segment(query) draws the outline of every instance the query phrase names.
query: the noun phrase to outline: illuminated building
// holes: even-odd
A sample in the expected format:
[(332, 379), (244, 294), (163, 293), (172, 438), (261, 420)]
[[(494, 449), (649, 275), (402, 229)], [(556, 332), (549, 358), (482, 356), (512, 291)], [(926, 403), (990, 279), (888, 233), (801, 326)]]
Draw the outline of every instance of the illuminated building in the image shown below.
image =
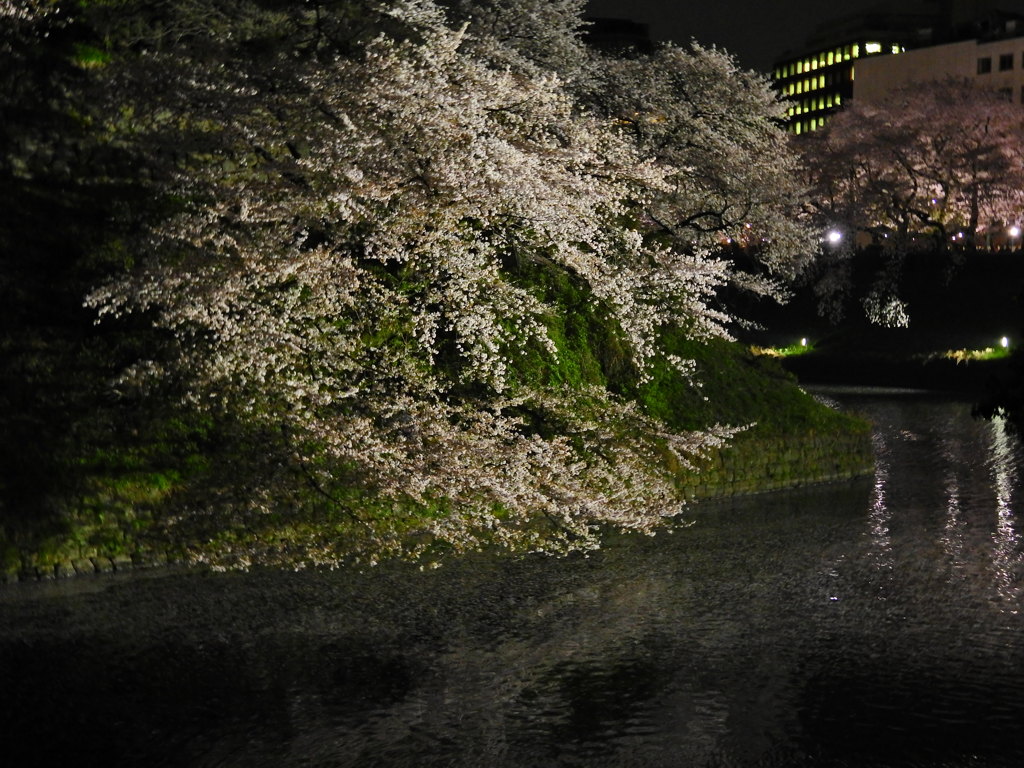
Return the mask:
[(818, 50), (780, 62), (773, 70), (773, 84), (790, 103), (787, 113), (787, 126), (790, 131), (799, 134), (815, 130), (825, 124), (827, 117), (842, 107), (843, 103), (854, 95), (855, 63), (862, 57), (899, 53), (906, 49), (902, 43), (859, 39), (822, 50)]
[(898, 85), (951, 78), (974, 78), (980, 84), (1006, 92), (1017, 103), (1024, 99), (1024, 37), (1024, 15), (997, 10), (988, 0), (922, 0), (916, 10), (890, 14), (882, 4), (876, 12), (848, 16), (817, 28), (814, 35), (799, 52), (787, 54), (778, 60), (771, 73), (773, 85), (787, 102), (786, 128), (797, 135), (817, 130), (851, 98), (875, 99)]
[(891, 90), (917, 83), (949, 79), (972, 80), (976, 85), (1001, 92), (1011, 102), (1024, 104), (1024, 35), (1024, 24), (1009, 19), (1004, 30), (1009, 36), (992, 39), (971, 39), (931, 46), (909, 51), (897, 61), (878, 62), (866, 61), (859, 66), (856, 93), (857, 101), (879, 101)]
[(786, 122), (788, 130), (799, 135), (818, 129), (853, 96), (859, 61), (874, 57), (886, 57), (903, 52), (934, 35), (936, 12), (934, 8), (915, 13), (889, 13), (885, 11), (848, 16), (818, 27), (803, 49), (786, 55), (776, 62), (771, 74), (773, 85), (789, 103)]

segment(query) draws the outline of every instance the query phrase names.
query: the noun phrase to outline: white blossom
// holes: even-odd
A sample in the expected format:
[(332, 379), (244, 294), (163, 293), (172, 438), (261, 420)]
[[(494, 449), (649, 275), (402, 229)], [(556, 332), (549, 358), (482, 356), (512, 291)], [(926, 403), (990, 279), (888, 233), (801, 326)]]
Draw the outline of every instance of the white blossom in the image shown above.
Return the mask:
[[(728, 314), (712, 305), (717, 290), (729, 279), (730, 267), (706, 240), (686, 249), (661, 241), (649, 215), (676, 215), (713, 198), (717, 205), (745, 207), (741, 220), (769, 222), (772, 209), (762, 190), (743, 187), (759, 170), (731, 178), (740, 160), (724, 159), (720, 175), (734, 186), (713, 190), (689, 168), (693, 153), (662, 151), (582, 104), (563, 78), (532, 64), (514, 67), (480, 51), (484, 32), (472, 25), (452, 29), (432, 0), (404, 0), (386, 7), (390, 18), (412, 31), (402, 38), (382, 32), (352, 55), (328, 47), (311, 55), (278, 52), (261, 62), (176, 49), (156, 50), (104, 75), (125, 106), (109, 127), (169, 161), (154, 191), (178, 202), (177, 212), (151, 225), (135, 244), (137, 266), (97, 289), (87, 301), (101, 316), (148, 312), (177, 340), (177, 357), (147, 369), (155, 376), (178, 376), (193, 407), (242, 415), (247, 422), (288, 438), (291, 465), (322, 494), (350, 480), (380, 498), (441, 510), (429, 521), (429, 540), (467, 549), (482, 541), (550, 550), (594, 546), (601, 524), (650, 532), (663, 517), (679, 513), (680, 501), (664, 462), (666, 450), (681, 462), (727, 440), (736, 431), (721, 426), (679, 436), (602, 389), (560, 390), (527, 386), (515, 379), (516, 361), (530, 349), (559, 354), (547, 328), (557, 309), (547, 304), (507, 266), (512, 261), (572, 277), (621, 330), (639, 371), (659, 352), (657, 340), (665, 326), (681, 327), (695, 340), (727, 336)], [(282, 473), (274, 472), (249, 486), (250, 505), (272, 507)], [(693, 111), (671, 114), (672, 125), (715, 142), (713, 118), (695, 128)], [(771, 147), (775, 136), (752, 115), (744, 130)], [(330, 545), (311, 543), (314, 561), (330, 562)], [(560, 426), (554, 437), (536, 429), (535, 420)], [(557, 3), (557, 13), (580, 10), (581, 2)], [(655, 109), (671, 108), (675, 97), (666, 91)], [(135, 382), (146, 366), (136, 366), (124, 379)], [(707, 149), (704, 167), (725, 148)], [(739, 203), (725, 198), (743, 188)], [(673, 75), (686, 79), (684, 61)], [(692, 367), (672, 360), (687, 375)]]

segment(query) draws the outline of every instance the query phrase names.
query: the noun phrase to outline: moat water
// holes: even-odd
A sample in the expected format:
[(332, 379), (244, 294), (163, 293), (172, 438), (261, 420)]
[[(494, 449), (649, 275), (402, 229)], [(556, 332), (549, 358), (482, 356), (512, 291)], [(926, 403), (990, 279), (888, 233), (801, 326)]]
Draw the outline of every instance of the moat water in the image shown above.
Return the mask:
[(603, 550), (586, 557), (468, 557), (431, 572), (395, 563), (360, 572), (155, 573), (22, 585), (0, 590), (0, 759), (7, 765), (445, 767), (627, 766), (641, 768), (723, 766), (1017, 768), (1024, 758), (1024, 451), (999, 425), (971, 419), (969, 404), (932, 395), (864, 390), (822, 394), (874, 420), (877, 470), (861, 481), (694, 506), (672, 532), (653, 537), (611, 536)]

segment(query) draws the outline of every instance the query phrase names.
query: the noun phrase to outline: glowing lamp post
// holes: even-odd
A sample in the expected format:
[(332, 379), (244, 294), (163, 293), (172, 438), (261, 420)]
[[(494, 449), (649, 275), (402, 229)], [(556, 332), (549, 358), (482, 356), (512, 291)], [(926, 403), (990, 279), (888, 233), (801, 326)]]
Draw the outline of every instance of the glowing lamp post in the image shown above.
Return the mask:
[(827, 242), (831, 245), (835, 246), (841, 241), (843, 236), (842, 233), (837, 230), (832, 230), (827, 233), (826, 238)]
[(1021, 228), (1016, 225), (1009, 227), (1008, 233), (1010, 238), (1010, 246), (1011, 250), (1016, 250), (1016, 245), (1017, 239), (1021, 234)]

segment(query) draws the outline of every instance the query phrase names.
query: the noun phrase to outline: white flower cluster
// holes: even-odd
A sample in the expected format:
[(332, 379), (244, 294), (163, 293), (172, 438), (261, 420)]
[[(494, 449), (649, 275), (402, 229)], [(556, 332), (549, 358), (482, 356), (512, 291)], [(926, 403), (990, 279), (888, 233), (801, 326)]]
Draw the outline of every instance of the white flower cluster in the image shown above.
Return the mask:
[(957, 237), (973, 241), (982, 230), (1015, 221), (1021, 206), (1024, 183), (1024, 154), (1019, 143), (1024, 120), (1020, 110), (998, 92), (981, 89), (968, 82), (954, 80), (920, 84), (895, 90), (877, 103), (856, 103), (831, 122), (828, 130), (808, 141), (804, 159), (815, 187), (815, 204), (823, 221), (869, 232), (905, 246), (915, 235), (930, 235), (941, 248)]
[[(99, 315), (151, 311), (179, 342), (180, 357), (168, 364), (188, 381), (188, 401), (198, 408), (225, 410), (288, 435), (296, 465), (323, 492), (351, 480), (381, 496), (445, 508), (430, 525), (432, 536), (463, 549), (481, 540), (527, 543), (544, 550), (593, 545), (600, 523), (650, 532), (658, 520), (679, 510), (678, 495), (662, 469), (666, 450), (682, 460), (729, 438), (730, 430), (714, 426), (699, 434), (675, 435), (603, 391), (524, 391), (511, 374), (513, 363), (528, 348), (558, 355), (547, 329), (555, 310), (513, 277), (508, 262), (531, 263), (581, 281), (621, 328), (640, 370), (658, 352), (657, 337), (665, 325), (680, 326), (696, 339), (726, 336), (727, 314), (711, 307), (715, 293), (729, 277), (729, 264), (711, 256), (707, 241), (683, 249), (661, 243), (646, 211), (679, 213), (684, 203), (756, 212), (759, 204), (730, 159), (717, 171), (731, 186), (722, 189), (666, 157), (648, 158), (648, 146), (602, 115), (587, 112), (556, 75), (497, 67), (465, 42), (480, 31), (450, 29), (432, 0), (404, 0), (388, 12), (417, 33), (400, 40), (381, 34), (357, 54), (279, 55), (259, 66), (220, 57), (215, 63), (171, 50), (151, 53), (135, 67), (108, 75), (121, 99), (130, 94), (133, 136), (162, 141), (173, 124), (168, 180), (159, 190), (177, 202), (178, 212), (150, 228), (139, 248), (139, 265), (89, 296)], [(701, 119), (699, 141), (714, 141), (722, 114)], [(745, 128), (751, 136), (769, 129), (759, 103)], [(657, 141), (698, 119), (693, 112), (671, 114), (672, 124)], [(671, 107), (677, 92), (665, 90), (657, 109)], [(536, 427), (536, 422), (561, 425), (554, 437)], [(709, 145), (704, 162), (724, 151)], [(163, 88), (149, 88), (159, 72)]]
[[(671, 236), (677, 249), (715, 248), (725, 240), (742, 246), (765, 263), (770, 273), (789, 280), (801, 269), (810, 250), (811, 235), (799, 208), (804, 198), (802, 174), (784, 133), (776, 127), (785, 110), (762, 75), (741, 70), (732, 57), (720, 50), (693, 44), (689, 51), (669, 44), (646, 56), (600, 59), (583, 98), (647, 153), (669, 169), (664, 183), (645, 204), (646, 211), (659, 230)], [(780, 286), (772, 278), (737, 275), (746, 289), (777, 296)]]
[(60, 9), (46, 0), (8, 0), (0, 5), (0, 19), (8, 19), (9, 21), (36, 22), (45, 17), (59, 14)]

